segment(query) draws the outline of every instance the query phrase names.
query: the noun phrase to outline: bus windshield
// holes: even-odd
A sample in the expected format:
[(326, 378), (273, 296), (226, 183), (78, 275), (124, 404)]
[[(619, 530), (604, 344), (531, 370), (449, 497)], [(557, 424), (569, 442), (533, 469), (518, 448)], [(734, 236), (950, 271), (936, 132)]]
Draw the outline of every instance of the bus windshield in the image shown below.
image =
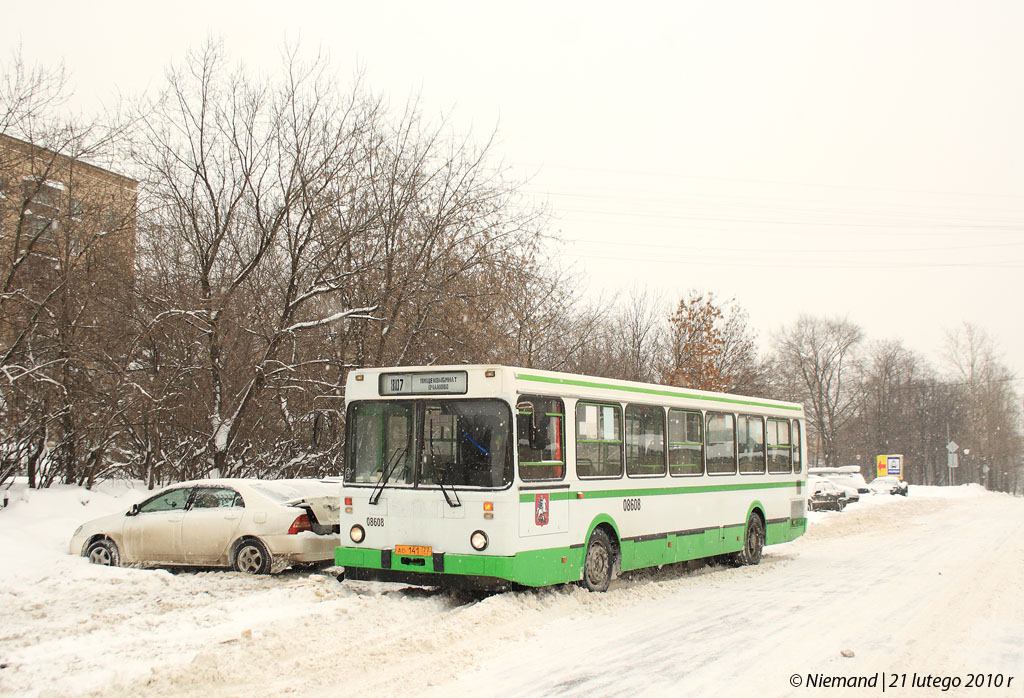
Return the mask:
[(501, 488), (511, 484), (513, 467), (510, 433), (511, 413), (507, 403), (492, 399), (464, 399), (460, 400), (386, 401), (355, 401), (349, 407), (345, 473), (346, 482), (356, 484), (375, 484), (384, 476), (389, 487), (412, 487), (427, 486)]

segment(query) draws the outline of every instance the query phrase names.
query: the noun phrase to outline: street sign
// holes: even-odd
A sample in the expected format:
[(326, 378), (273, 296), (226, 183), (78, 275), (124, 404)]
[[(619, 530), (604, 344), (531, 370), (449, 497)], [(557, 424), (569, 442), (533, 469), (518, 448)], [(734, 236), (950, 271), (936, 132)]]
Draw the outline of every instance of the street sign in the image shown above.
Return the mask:
[(950, 440), (946, 447), (947, 451), (951, 454), (955, 453), (959, 449), (959, 445), (954, 441)]
[(956, 453), (950, 452), (947, 457), (947, 464), (949, 468), (958, 468), (958, 454)]

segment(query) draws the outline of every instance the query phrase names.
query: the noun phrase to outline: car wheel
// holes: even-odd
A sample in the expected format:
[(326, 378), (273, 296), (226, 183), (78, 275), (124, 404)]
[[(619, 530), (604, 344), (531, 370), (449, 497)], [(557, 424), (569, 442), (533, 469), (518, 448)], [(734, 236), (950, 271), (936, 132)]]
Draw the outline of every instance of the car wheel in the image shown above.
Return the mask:
[(109, 539), (102, 539), (94, 542), (89, 545), (86, 553), (90, 563), (117, 567), (120, 561), (119, 551), (115, 543)]
[(757, 565), (761, 559), (765, 540), (765, 534), (764, 525), (759, 515), (752, 512), (747, 523), (743, 549), (734, 555), (733, 560), (736, 565)]
[(235, 571), (251, 574), (269, 574), (272, 564), (272, 557), (265, 544), (256, 539), (245, 539), (238, 544), (232, 560), (232, 566)]
[(609, 588), (613, 573), (615, 555), (613, 546), (607, 534), (603, 529), (597, 528), (593, 532), (588, 543), (585, 557), (582, 583), (587, 590), (593, 592), (604, 592)]

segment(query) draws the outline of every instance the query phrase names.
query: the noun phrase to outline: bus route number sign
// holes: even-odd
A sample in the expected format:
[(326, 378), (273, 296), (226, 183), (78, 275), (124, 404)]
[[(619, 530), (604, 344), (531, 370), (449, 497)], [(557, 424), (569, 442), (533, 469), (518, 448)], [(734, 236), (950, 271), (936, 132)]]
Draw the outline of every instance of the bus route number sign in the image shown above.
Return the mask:
[(451, 371), (447, 372), (409, 373), (389, 373), (380, 375), (379, 391), (381, 395), (418, 395), (441, 394), (466, 394), (468, 386), (468, 376), (466, 371)]

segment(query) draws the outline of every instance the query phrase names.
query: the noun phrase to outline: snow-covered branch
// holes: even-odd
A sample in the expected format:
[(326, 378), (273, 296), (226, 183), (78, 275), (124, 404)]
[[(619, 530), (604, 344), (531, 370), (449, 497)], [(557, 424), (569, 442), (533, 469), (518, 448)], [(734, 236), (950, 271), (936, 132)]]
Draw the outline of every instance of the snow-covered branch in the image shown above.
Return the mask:
[(285, 329), (284, 333), (290, 333), (302, 330), (325, 325), (345, 319), (357, 319), (382, 320), (382, 318), (374, 317), (371, 313), (377, 310), (379, 306), (375, 305), (366, 307), (347, 310), (336, 313), (329, 316), (313, 320), (296, 323)]

